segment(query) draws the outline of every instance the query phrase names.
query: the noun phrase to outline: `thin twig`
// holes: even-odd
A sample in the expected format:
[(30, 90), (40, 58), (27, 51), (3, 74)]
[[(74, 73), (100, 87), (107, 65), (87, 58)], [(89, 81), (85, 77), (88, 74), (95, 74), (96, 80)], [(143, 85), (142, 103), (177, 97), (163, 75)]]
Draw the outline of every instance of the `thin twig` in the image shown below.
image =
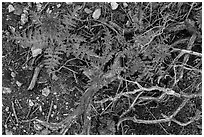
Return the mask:
[[(147, 108), (146, 104), (145, 106), (146, 108), (149, 112), (154, 118), (156, 120), (157, 120), (155, 116), (153, 114), (149, 109), (150, 108)], [(163, 130), (169, 135), (168, 131), (163, 127), (161, 123), (158, 123)]]
[(15, 117), (17, 123), (18, 125), (19, 121), (16, 113), (15, 108), (13, 101), (10, 103), (12, 103), (12, 107), (13, 113)]
[(7, 123), (11, 115), (11, 112), (9, 112), (9, 115), (6, 120), (4, 124), (5, 125), (7, 125)]
[(35, 69), (34, 74), (30, 83), (29, 88), (28, 86), (27, 90), (32, 90), (34, 87), (37, 80), (39, 74), (43, 66), (44, 65), (39, 65), (41, 66), (37, 66)]
[(47, 118), (47, 122), (49, 122), (49, 117), (50, 117), (53, 105), (53, 101), (52, 100), (49, 111)]

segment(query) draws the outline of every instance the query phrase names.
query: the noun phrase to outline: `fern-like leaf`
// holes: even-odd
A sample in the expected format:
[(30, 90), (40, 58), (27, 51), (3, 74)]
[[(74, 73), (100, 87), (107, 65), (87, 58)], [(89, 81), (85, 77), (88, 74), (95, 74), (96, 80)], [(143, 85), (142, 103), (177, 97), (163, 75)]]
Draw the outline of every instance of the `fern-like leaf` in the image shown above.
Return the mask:
[(28, 33), (24, 32), (23, 31), (22, 36), (21, 34), (17, 34), (11, 38), (15, 41), (15, 42), (20, 44), (23, 48), (28, 48), (29, 46), (29, 48), (33, 47), (38, 48), (44, 48), (46, 44), (46, 37), (38, 31), (33, 32), (31, 31), (26, 32)]
[(60, 64), (60, 60), (61, 60), (63, 59), (59, 56), (62, 54), (63, 54), (63, 52), (61, 48), (59, 47), (53, 48), (55, 47), (52, 46), (48, 47), (45, 51), (45, 55), (43, 56), (47, 59), (44, 60), (45, 67), (47, 70), (48, 74), (51, 74)]

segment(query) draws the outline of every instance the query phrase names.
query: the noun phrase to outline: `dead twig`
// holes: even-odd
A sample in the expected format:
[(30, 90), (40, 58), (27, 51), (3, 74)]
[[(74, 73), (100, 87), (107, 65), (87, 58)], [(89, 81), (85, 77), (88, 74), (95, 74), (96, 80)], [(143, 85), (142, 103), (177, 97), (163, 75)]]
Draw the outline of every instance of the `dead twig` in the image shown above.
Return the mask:
[(11, 104), (12, 102), (12, 107), (13, 113), (17, 123), (18, 125), (19, 121), (15, 110), (15, 106), (12, 100)]
[(29, 88), (28, 86), (27, 90), (32, 90), (34, 87), (36, 82), (41, 69), (42, 69), (43, 65), (39, 65), (41, 66), (37, 66), (35, 69), (34, 74), (30, 83)]
[(47, 122), (49, 122), (49, 117), (50, 117), (53, 105), (53, 101), (52, 100), (50, 107), (47, 118)]

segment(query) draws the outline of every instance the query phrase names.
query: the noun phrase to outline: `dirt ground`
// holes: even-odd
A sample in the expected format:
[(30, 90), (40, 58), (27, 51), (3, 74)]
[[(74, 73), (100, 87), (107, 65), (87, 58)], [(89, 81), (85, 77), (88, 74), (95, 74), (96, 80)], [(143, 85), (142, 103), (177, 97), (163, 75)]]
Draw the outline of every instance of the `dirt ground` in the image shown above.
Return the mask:
[(72, 135), (86, 134), (97, 135), (180, 135), (202, 135), (202, 129), (202, 49), (202, 24), (201, 20), (202, 14), (202, 3), (150, 3), (146, 2), (134, 3), (125, 2), (121, 3), (93, 3), (89, 2), (77, 3), (13, 3), (7, 2), (2, 4), (2, 129), (2, 135), (57, 135), (61, 134)]

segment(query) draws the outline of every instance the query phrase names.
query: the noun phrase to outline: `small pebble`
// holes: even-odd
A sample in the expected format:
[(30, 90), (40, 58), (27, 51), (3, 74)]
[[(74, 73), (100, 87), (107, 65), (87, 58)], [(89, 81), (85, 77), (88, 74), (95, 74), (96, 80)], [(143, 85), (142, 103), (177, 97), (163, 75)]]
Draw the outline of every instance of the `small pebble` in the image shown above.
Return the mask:
[(22, 85), (23, 84), (18, 81), (16, 81), (16, 85), (17, 83), (18, 87), (21, 87)]
[(12, 5), (11, 5), (8, 6), (9, 13), (16, 10), (15, 9)]
[(73, 3), (71, 2), (66, 2), (67, 5), (71, 5)]
[(126, 8), (128, 5), (126, 2), (123, 2), (123, 6)]
[(42, 95), (46, 96), (47, 97), (50, 93), (50, 89), (48, 88), (44, 88), (42, 91)]
[(54, 114), (49, 115), (52, 117), (54, 117)]
[(116, 2), (112, 2), (110, 3), (111, 5), (112, 10), (116, 10), (118, 8), (118, 4)]
[(91, 10), (87, 8), (85, 8), (84, 11), (88, 14), (92, 13), (92, 10)]
[(34, 104), (32, 100), (29, 100), (29, 105), (30, 107), (34, 106)]
[(28, 16), (24, 13), (22, 14), (21, 15), (21, 25), (24, 25), (27, 21), (28, 23)]
[(2, 93), (4, 94), (8, 94), (12, 92), (13, 91), (9, 88), (5, 87), (2, 88)]
[(94, 19), (99, 19), (99, 18), (101, 15), (101, 8), (96, 9), (93, 13), (92, 16)]
[(5, 129), (5, 134), (8, 135), (13, 135), (11, 130), (10, 132), (8, 129)]
[(7, 111), (8, 113), (9, 109), (9, 108), (8, 105), (5, 109), (5, 111)]
[(42, 106), (39, 106), (39, 111), (42, 112)]
[(57, 4), (57, 8), (61, 7), (61, 4)]
[(53, 108), (56, 109), (57, 109), (57, 105), (54, 105)]
[(11, 71), (11, 75), (13, 78), (16, 77), (16, 73), (12, 72)]

